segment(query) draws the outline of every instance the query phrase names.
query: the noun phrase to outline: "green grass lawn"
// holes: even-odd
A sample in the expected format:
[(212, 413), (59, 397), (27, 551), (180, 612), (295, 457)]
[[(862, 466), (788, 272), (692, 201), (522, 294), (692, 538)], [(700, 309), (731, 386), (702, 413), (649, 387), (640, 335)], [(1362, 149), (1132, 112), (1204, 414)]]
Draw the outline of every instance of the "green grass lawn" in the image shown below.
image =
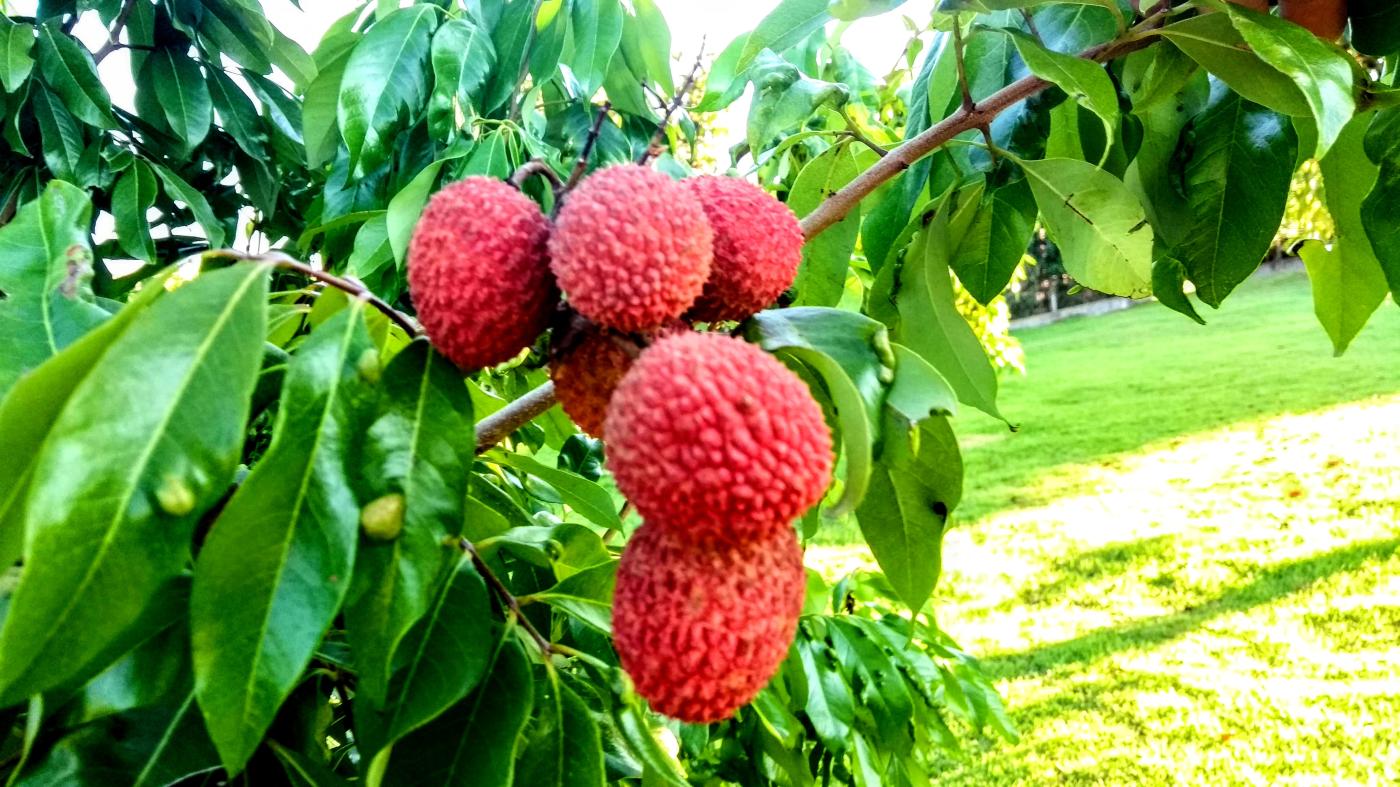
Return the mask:
[[(1345, 357), (1336, 360), (1312, 314), (1306, 279), (1299, 273), (1251, 281), (1201, 328), (1155, 304), (1023, 332), (1029, 374), (1005, 377), (1002, 404), (1018, 433), (976, 414), (957, 419), (968, 468), (965, 502), (944, 549), (945, 572), (932, 605), (941, 626), (984, 661), (1023, 733), (1020, 743), (989, 742), (945, 763), (939, 784), (1400, 784), (1400, 308), (1387, 301)], [(808, 559), (834, 573), (868, 560), (861, 549), (833, 544), (847, 533), (834, 529)]]

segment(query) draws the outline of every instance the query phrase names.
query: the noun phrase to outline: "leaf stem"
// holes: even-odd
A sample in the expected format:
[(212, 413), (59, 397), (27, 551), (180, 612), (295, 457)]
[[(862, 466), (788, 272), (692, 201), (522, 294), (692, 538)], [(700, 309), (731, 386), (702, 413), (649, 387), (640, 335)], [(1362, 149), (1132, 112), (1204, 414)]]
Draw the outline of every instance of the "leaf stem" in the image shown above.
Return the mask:
[(702, 63), (705, 44), (703, 38), (694, 64), (686, 79), (673, 96), (671, 102), (666, 108), (654, 134), (646, 149), (638, 157), (636, 164), (644, 165), (660, 152), (666, 135), (666, 130), (671, 118), (684, 102), (696, 78)]
[(556, 650), (555, 646), (534, 626), (522, 612), (520, 603), (484, 560), (474, 544), (465, 537), (461, 537), (458, 543), (463, 552), (469, 555), (477, 571), (514, 618), (529, 635), (546, 658)]
[(137, 0), (125, 0), (119, 14), (114, 20), (108, 34), (108, 40), (102, 47), (93, 54), (94, 65), (99, 64), (114, 51), (121, 46), (119, 39), (122, 31), (126, 24), (129, 17), (133, 10)]

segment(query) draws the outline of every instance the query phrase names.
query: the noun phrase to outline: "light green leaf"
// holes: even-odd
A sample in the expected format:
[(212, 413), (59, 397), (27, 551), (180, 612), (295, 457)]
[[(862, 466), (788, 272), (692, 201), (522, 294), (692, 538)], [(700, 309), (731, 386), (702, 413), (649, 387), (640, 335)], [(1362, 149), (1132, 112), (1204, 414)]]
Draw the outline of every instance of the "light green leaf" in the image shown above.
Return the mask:
[(1344, 51), (1322, 41), (1307, 30), (1276, 17), (1246, 9), (1230, 2), (1227, 6), (1232, 23), (1257, 55), (1294, 82), (1301, 90), (1317, 123), (1318, 133), (1317, 157), (1323, 157), (1350, 119), (1356, 109), (1353, 65)]
[(529, 45), (534, 29), (534, 13), (530, 10), (536, 6), (534, 0), (504, 0), (499, 3), (499, 21), (492, 30), (492, 44), (497, 56), (497, 64), (481, 106), (482, 113), (489, 113), (504, 105), (518, 87), (522, 67), (526, 65), (529, 52)]
[(434, 86), (431, 102), (436, 111), (444, 113), (455, 129), (459, 111), (468, 118), (479, 109), (481, 94), (495, 64), (495, 52), (488, 32), (465, 17), (459, 17), (445, 22), (434, 34), (431, 47), (431, 59), (434, 76)]
[(92, 126), (104, 129), (117, 127), (117, 122), (111, 111), (112, 102), (97, 74), (93, 60), (88, 51), (63, 32), (55, 21), (38, 27), (37, 63), (43, 79), (63, 101), (69, 111), (80, 120)]
[(443, 165), (448, 159), (435, 161), (425, 167), (402, 189), (389, 201), (385, 216), (387, 236), (396, 261), (401, 268), (406, 258), (413, 230), (420, 217)]
[(119, 243), (124, 250), (135, 258), (151, 263), (155, 262), (156, 250), (151, 236), (147, 212), (154, 205), (158, 192), (158, 185), (151, 167), (139, 158), (117, 181), (112, 197), (111, 209), (113, 214)]
[(1287, 117), (1246, 101), (1217, 82), (1207, 109), (1191, 123), (1193, 141), (1179, 187), (1186, 200), (1186, 223), (1163, 227), (1164, 239), (1173, 244), (1174, 256), (1182, 262), (1202, 301), (1217, 308), (1229, 293), (1253, 272), (1269, 249), (1284, 212), (1298, 140)]
[(97, 306), (89, 283), (93, 274), (92, 255), (88, 247), (88, 230), (92, 206), (85, 192), (70, 184), (58, 180), (51, 181), (39, 199), (24, 204), (9, 223), (0, 228), (0, 294), (0, 342), (6, 350), (0, 356), (0, 395), (9, 390), (19, 377), (79, 338), (102, 320), (106, 313)]
[(1224, 82), (1246, 99), (1291, 116), (1308, 116), (1312, 110), (1298, 84), (1252, 52), (1227, 15), (1215, 13), (1196, 16), (1163, 27), (1159, 33), (1213, 75)]
[[(573, 51), (569, 63), (580, 86), (579, 95), (590, 99), (601, 85), (607, 73), (609, 63), (619, 49), (626, 15), (619, 0), (573, 0), (570, 11), (573, 40)], [(669, 63), (665, 73), (669, 74)]]
[(305, 89), (302, 113), (302, 129), (308, 166), (316, 170), (334, 158), (340, 138), (337, 116), (341, 83), (349, 60), (357, 44), (363, 36), (358, 33), (346, 32), (325, 38), (316, 54), (319, 66), (316, 76)]
[(1026, 172), (1045, 226), (1061, 250), (1066, 269), (1080, 284), (1102, 292), (1130, 297), (1141, 297), (1150, 293), (1153, 230), (1137, 197), (1116, 177), (1088, 163), (1072, 159), (1046, 159), (1019, 162)]
[(735, 67), (735, 73), (743, 73), (765, 48), (779, 53), (799, 42), (831, 19), (827, 0), (780, 0), (777, 6), (764, 17), (749, 35)]
[(403, 529), (399, 537), (387, 542), (362, 539), (356, 559), (354, 578), (345, 611), (347, 630), (359, 671), (358, 694), (377, 706), (385, 703), (394, 655), (406, 633), (429, 610), (438, 578), (457, 552), (444, 541), (460, 534), (465, 515), (468, 479), (475, 452), (471, 399), (458, 371), (431, 349), (426, 340), (419, 340), (398, 354), (383, 373), (383, 390), (374, 423), (368, 429), (362, 465), (368, 488), (363, 499), (374, 500), (393, 493), (404, 496)]
[(636, 74), (659, 87), (663, 94), (669, 96), (674, 94), (675, 88), (671, 71), (671, 32), (655, 0), (631, 0), (632, 13), (624, 17), (621, 44), (621, 52), (628, 67)]
[(211, 248), (221, 248), (225, 240), (225, 230), (202, 193), (198, 191), (172, 170), (159, 164), (152, 163), (155, 172), (163, 184), (167, 195), (186, 204), (203, 230)]
[(208, 87), (199, 66), (185, 54), (172, 48), (162, 48), (148, 56), (143, 68), (149, 72), (144, 78), (159, 89), (160, 103), (167, 126), (183, 144), (186, 151), (198, 146), (207, 135), (213, 118), (213, 106)]
[(1025, 254), (1035, 229), (1036, 204), (1026, 179), (1018, 178), (1000, 186), (983, 191), (979, 200), (965, 203), (959, 209), (971, 211), (972, 215), (958, 237), (950, 238), (950, 253), (949, 264), (966, 290), (981, 303), (986, 304), (1002, 294)]
[(1205, 325), (1205, 320), (1200, 317), (1185, 291), (1184, 287), (1187, 277), (1185, 266), (1180, 261), (1168, 255), (1163, 255), (1154, 260), (1152, 274), (1152, 283), (1154, 296), (1163, 305), (1188, 317), (1199, 324)]
[[(1049, 50), (1027, 35), (1014, 31), (1006, 31), (1027, 66), (1036, 76), (1055, 84), (1101, 119), (1104, 125), (1106, 139), (1113, 139), (1119, 115), (1117, 92), (1112, 81), (1102, 65), (1094, 61)], [(1109, 154), (1106, 146), (1104, 158)]]
[(0, 706), (100, 670), (103, 652), (142, 632), (133, 630), (150, 602), (185, 570), (195, 521), (227, 491), (243, 444), (249, 401), (263, 355), (267, 268), (249, 265), (203, 274), (137, 315), (72, 392), (39, 451), (25, 508), (24, 569), (0, 636)]
[(218, 516), (195, 564), (190, 613), (196, 691), (209, 731), (226, 769), (233, 775), (241, 771), (301, 675), (348, 589), (358, 536), (360, 507), (351, 488), (347, 463), (350, 444), (362, 434), (367, 421), (365, 358), (378, 359), (363, 320), (363, 303), (357, 301), (318, 328), (299, 349), (288, 368), (271, 446)]
[(366, 168), (376, 166), (386, 160), (388, 140), (424, 108), (428, 95), (429, 58), (432, 33), (439, 19), (436, 9), (426, 4), (399, 9), (375, 23), (356, 45), (348, 61), (340, 86), (338, 105), (339, 128), (348, 148), (352, 167), (357, 163)]
[(809, 78), (790, 63), (768, 50), (763, 50), (754, 60), (750, 70), (750, 77), (756, 90), (747, 119), (747, 134), (751, 155), (756, 156), (781, 133), (803, 124), (822, 106), (829, 103), (839, 107), (845, 104), (849, 91), (844, 85)]
[(6, 16), (0, 17), (0, 47), (0, 82), (7, 93), (14, 93), (28, 77), (32, 69), (34, 62), (31, 52), (34, 46), (35, 30), (32, 25), (15, 23)]
[(611, 496), (602, 486), (574, 473), (547, 466), (531, 457), (519, 453), (499, 452), (491, 455), (491, 460), (522, 471), (543, 480), (557, 490), (567, 505), (590, 521), (605, 528), (621, 530), (621, 523)]
[[(860, 211), (857, 206), (835, 224), (804, 244), (802, 262), (796, 279), (797, 303), (801, 305), (822, 306), (835, 306), (843, 295), (851, 257), (860, 229)], [(799, 218), (811, 213), (831, 194), (848, 184), (862, 171), (850, 145), (838, 144), (829, 148), (807, 163), (798, 174), (789, 193), (787, 204)]]

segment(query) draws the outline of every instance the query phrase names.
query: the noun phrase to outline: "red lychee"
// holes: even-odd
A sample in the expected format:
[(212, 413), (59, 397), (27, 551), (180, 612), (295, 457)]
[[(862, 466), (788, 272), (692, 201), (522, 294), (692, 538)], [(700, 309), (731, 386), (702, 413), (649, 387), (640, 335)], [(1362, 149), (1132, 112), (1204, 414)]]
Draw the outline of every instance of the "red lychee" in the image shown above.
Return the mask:
[(681, 315), (699, 295), (710, 272), (713, 237), (703, 209), (692, 194), (665, 175), (637, 165), (625, 164), (602, 169), (582, 181), (562, 205), (549, 245), (551, 267), (572, 306), (595, 324), (627, 333), (651, 329)]
[(748, 702), (769, 682), (788, 652), (803, 605), (806, 582), (801, 551), (792, 527), (777, 529), (761, 538), (733, 543), (696, 542), (681, 529), (657, 522), (644, 524), (629, 540), (618, 567), (613, 610), (613, 640), (622, 665), (654, 710), (685, 722), (708, 723), (727, 718)]
[(688, 316), (698, 321), (742, 320), (770, 305), (794, 282), (802, 257), (803, 233), (796, 217), (788, 207), (757, 186), (734, 177), (702, 176), (682, 181), (682, 185), (698, 198), (705, 211), (714, 236), (713, 260), (709, 279)]
[(606, 436), (604, 426), (607, 407), (613, 392), (632, 364), (634, 351), (630, 351), (624, 343), (630, 341), (611, 332), (594, 329), (578, 337), (567, 347), (558, 349), (550, 362), (550, 374), (555, 386), (556, 395), (564, 411), (585, 433), (598, 438)]
[(697, 537), (739, 540), (789, 526), (790, 521), (819, 500), (828, 484), (832, 465), (832, 439), (821, 410), (803, 381), (783, 364), (757, 347), (722, 333), (686, 333), (665, 336), (642, 353), (613, 394), (605, 426), (608, 437), (607, 462), (620, 488), (644, 518), (683, 528)]
[(546, 327), (559, 296), (548, 267), (547, 245), (551, 225), (535, 203), (502, 181), (487, 177), (470, 177), (446, 186), (431, 198), (415, 228), (408, 252), (408, 278), (412, 299), (421, 322), (434, 346), (461, 369), (472, 369), (502, 363), (533, 342)]

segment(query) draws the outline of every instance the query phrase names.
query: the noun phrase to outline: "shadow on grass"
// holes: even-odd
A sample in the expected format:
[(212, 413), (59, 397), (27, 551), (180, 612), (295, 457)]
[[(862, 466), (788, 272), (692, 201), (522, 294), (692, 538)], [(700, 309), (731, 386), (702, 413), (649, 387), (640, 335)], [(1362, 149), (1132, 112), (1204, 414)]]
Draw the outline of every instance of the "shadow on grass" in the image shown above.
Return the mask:
[(1227, 589), (1213, 599), (1178, 612), (1088, 633), (1075, 638), (1015, 653), (1003, 654), (982, 659), (982, 665), (988, 674), (997, 679), (1008, 679), (1043, 674), (1070, 663), (1089, 661), (1122, 650), (1141, 647), (1152, 647), (1179, 637), (1212, 618), (1261, 605), (1302, 590), (1320, 579), (1356, 569), (1370, 559), (1387, 557), (1400, 548), (1400, 538), (1365, 542), (1311, 557), (1287, 562), (1264, 568), (1250, 582)]
[(1049, 579), (1023, 589), (1019, 594), (1019, 603), (1034, 605), (1047, 604), (1065, 596), (1077, 588), (1102, 579), (1126, 573), (1134, 567), (1141, 567), (1154, 562), (1165, 562), (1175, 555), (1174, 536), (1166, 534), (1136, 541), (1109, 544), (1096, 549), (1079, 552), (1056, 561)]

